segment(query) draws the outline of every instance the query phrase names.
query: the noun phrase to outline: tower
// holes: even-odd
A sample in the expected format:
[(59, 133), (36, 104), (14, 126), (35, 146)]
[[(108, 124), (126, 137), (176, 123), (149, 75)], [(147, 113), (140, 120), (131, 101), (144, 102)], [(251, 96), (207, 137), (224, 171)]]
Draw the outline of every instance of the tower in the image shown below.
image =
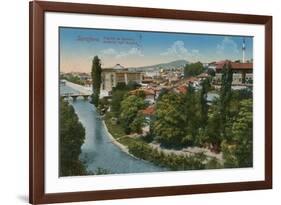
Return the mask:
[(243, 38), (242, 51), (243, 55), (242, 62), (245, 63), (245, 53), (246, 47), (245, 42), (245, 38)]

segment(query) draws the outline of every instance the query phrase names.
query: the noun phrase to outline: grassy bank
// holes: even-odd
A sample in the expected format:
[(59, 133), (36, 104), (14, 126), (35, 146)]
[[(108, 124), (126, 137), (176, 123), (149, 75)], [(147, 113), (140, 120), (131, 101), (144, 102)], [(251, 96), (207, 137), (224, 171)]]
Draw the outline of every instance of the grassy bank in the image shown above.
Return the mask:
[(104, 119), (106, 125), (108, 130), (111, 134), (115, 140), (116, 140), (120, 143), (128, 147), (134, 143), (137, 142), (141, 143), (142, 140), (138, 139), (135, 139), (127, 136), (124, 131), (122, 127), (119, 125), (112, 122), (111, 119), (113, 115), (111, 112), (107, 112)]
[(122, 144), (128, 148), (130, 154), (134, 155), (136, 157), (144, 160), (149, 161), (156, 165), (168, 168), (172, 170), (194, 170), (205, 169), (220, 168), (219, 163), (215, 159), (207, 160), (207, 157), (201, 153), (195, 154), (191, 156), (186, 156), (173, 154), (167, 154), (162, 151), (152, 147), (146, 142), (143, 139), (130, 137), (126, 135), (123, 129), (119, 124), (113, 123), (111, 119), (113, 115), (109, 111), (104, 118), (108, 130), (117, 141)]

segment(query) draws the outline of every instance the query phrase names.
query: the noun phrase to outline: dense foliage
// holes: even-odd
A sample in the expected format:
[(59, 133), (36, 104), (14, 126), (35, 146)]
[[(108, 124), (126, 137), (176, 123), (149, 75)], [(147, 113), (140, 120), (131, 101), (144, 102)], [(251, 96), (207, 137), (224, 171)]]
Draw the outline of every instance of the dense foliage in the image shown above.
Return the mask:
[(161, 97), (161, 98), (157, 103), (156, 115), (155, 120), (153, 124), (153, 130), (156, 136), (158, 136), (158, 140), (165, 145), (174, 145), (172, 146), (180, 145), (185, 134), (186, 124), (185, 126), (186, 117), (183, 106), (184, 102), (184, 96), (174, 93), (167, 93)]
[(206, 126), (208, 118), (208, 108), (207, 95), (211, 87), (209, 78), (207, 78), (201, 83), (202, 87), (202, 88), (200, 92), (200, 99), (201, 115), (201, 124), (204, 128)]
[(226, 124), (228, 120), (230, 107), (229, 108), (232, 98), (232, 93), (231, 88), (233, 77), (231, 66), (231, 63), (229, 62), (225, 64), (224, 65), (222, 71), (222, 81), (220, 93), (220, 105), (219, 109), (220, 115), (220, 132), (223, 138), (225, 138), (227, 133), (226, 132)]
[(184, 76), (187, 77), (195, 76), (200, 74), (204, 71), (204, 67), (202, 63), (201, 62), (197, 62), (197, 63), (186, 64), (185, 68), (184, 69)]
[(225, 167), (248, 167), (252, 166), (252, 153), (253, 147), (252, 148), (253, 139), (252, 141), (253, 129), (253, 123), (252, 103), (252, 99), (248, 99), (240, 101), (240, 108), (238, 113), (232, 125), (232, 139), (227, 141), (225, 139), (222, 144), (225, 161)]
[(59, 172), (60, 176), (72, 176), (83, 175), (87, 174), (85, 167), (81, 161), (79, 160), (79, 156), (81, 152), (81, 146), (84, 142), (85, 136), (85, 129), (79, 121), (77, 116), (74, 111), (73, 107), (66, 102), (62, 100), (60, 102), (60, 140), (59, 147), (60, 147), (59, 151), (60, 155), (60, 168)]
[(121, 103), (121, 107), (120, 112), (121, 110), (120, 117), (121, 125), (122, 125), (126, 133), (128, 134), (131, 132), (137, 132), (139, 133), (145, 122), (145, 120), (141, 113), (139, 112), (140, 110), (145, 108), (146, 106), (144, 99), (138, 96), (132, 95), (128, 95)]
[(195, 92), (194, 88), (190, 85), (186, 94), (179, 94), (172, 92), (167, 93), (162, 95), (160, 99), (157, 101), (156, 108), (156, 112), (155, 119), (153, 122), (153, 132), (155, 135), (157, 140), (164, 145), (169, 147), (174, 146), (187, 146), (202, 145), (201, 139), (199, 136), (200, 131), (204, 128), (208, 118), (207, 114), (208, 112), (207, 97), (207, 93), (209, 85), (209, 81), (203, 82), (201, 93)]
[(208, 69), (207, 70), (207, 74), (213, 77), (215, 76), (216, 72), (214, 69), (210, 68)]
[(246, 167), (251, 166), (252, 162), (252, 91), (248, 89), (238, 90), (232, 90), (232, 72), (230, 64), (225, 64), (222, 73), (222, 84), (219, 93), (219, 98), (213, 100), (209, 105), (207, 99), (207, 94), (210, 89), (210, 82), (208, 78), (201, 82), (201, 90), (198, 92), (194, 91), (193, 87), (189, 86), (188, 91), (186, 95), (168, 92), (162, 95), (157, 103), (155, 120), (153, 123), (153, 133), (155, 137), (161, 144), (169, 147), (174, 146), (192, 146), (207, 147), (216, 152), (223, 151), (224, 158), (226, 167)]
[(126, 95), (127, 97), (128, 92), (132, 90), (136, 89), (140, 86), (136, 83), (134, 82), (130, 82), (126, 85), (125, 83), (119, 83), (113, 88), (112, 93), (111, 106), (111, 110), (114, 114), (116, 118), (117, 117), (120, 115), (121, 103), (125, 97)]

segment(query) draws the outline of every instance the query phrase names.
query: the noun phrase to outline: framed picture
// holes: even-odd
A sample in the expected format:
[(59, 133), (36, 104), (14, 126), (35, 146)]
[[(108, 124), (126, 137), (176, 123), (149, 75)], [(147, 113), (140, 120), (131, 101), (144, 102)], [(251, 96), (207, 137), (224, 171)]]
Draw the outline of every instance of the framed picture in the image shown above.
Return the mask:
[(129, 7), (33, 1), (30, 5), (30, 204), (50, 203), (188, 194), (263, 189), (271, 189), (272, 182), (272, 16), (267, 16)]

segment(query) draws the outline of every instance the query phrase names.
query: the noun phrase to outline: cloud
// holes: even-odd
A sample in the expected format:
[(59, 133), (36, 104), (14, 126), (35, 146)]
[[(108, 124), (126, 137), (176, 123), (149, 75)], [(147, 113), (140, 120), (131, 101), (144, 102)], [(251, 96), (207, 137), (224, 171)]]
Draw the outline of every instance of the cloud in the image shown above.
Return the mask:
[(134, 47), (132, 48), (127, 51), (119, 51), (119, 52), (116, 50), (112, 48), (105, 49), (100, 52), (102, 56), (108, 56), (113, 57), (118, 59), (127, 57), (132, 56), (144, 56), (144, 55), (140, 49)]
[(239, 53), (239, 51), (237, 43), (234, 41), (229, 37), (224, 37), (224, 38), (221, 43), (217, 45), (217, 52), (218, 54), (231, 53)]
[(183, 41), (175, 41), (172, 45), (172, 46), (168, 48), (165, 52), (164, 52), (159, 55), (168, 56), (175, 56), (181, 58), (185, 58), (188, 54), (188, 50), (185, 48), (184, 43)]
[(182, 59), (186, 59), (195, 61), (199, 59), (200, 55), (200, 54), (199, 50), (195, 49), (193, 49), (190, 51), (187, 49), (183, 41), (178, 41), (180, 40), (176, 41), (164, 52), (159, 55), (165, 56), (169, 56), (175, 58)]
[(132, 48), (126, 52), (123, 51), (116, 55), (116, 58), (121, 58), (131, 56), (144, 56), (141, 50), (137, 48), (134, 47)]
[(101, 51), (101, 54), (106, 55), (116, 55), (117, 54), (116, 50), (112, 48), (107, 48), (109, 49), (105, 49)]

